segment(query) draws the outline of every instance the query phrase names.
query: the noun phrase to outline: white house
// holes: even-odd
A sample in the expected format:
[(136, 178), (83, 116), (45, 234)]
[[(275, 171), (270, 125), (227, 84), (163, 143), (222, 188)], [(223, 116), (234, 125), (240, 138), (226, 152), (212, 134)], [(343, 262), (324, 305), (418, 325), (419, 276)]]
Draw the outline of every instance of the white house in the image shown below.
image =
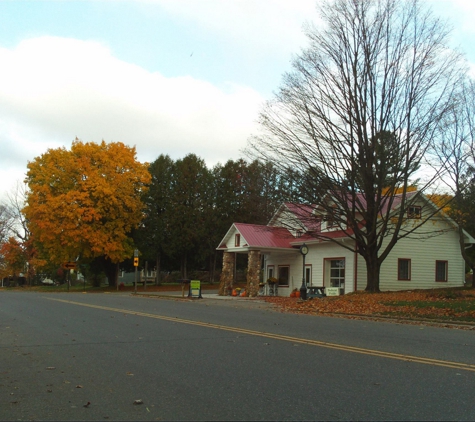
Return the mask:
[[(259, 284), (258, 278), (263, 264), (264, 280), (274, 276), (278, 281), (277, 295), (288, 296), (293, 289), (300, 289), (303, 281), (309, 286), (338, 287), (341, 295), (366, 288), (366, 263), (359, 254), (350, 250), (354, 249), (354, 241), (344, 227), (335, 225), (331, 217), (325, 214), (316, 206), (305, 206), (284, 202), (266, 226), (238, 223), (232, 225), (216, 249), (224, 252), (223, 260), (222, 293), (226, 295), (226, 286), (231, 286), (235, 254), (248, 254), (248, 290), (251, 296), (258, 294)], [(426, 212), (435, 211), (435, 206), (426, 196), (421, 196), (407, 208), (402, 229), (407, 231), (416, 228), (411, 235), (399, 240), (381, 266), (380, 290), (404, 290), (463, 286), (465, 278), (465, 264), (461, 255), (457, 227), (453, 220), (441, 212), (434, 213), (423, 226), (418, 227)], [(471, 247), (475, 242), (472, 236), (464, 232), (465, 247)], [(309, 250), (304, 260), (299, 248), (305, 243)], [(396, 196), (390, 208), (396, 210), (401, 200)], [(325, 234), (327, 239), (323, 239), (315, 233)]]

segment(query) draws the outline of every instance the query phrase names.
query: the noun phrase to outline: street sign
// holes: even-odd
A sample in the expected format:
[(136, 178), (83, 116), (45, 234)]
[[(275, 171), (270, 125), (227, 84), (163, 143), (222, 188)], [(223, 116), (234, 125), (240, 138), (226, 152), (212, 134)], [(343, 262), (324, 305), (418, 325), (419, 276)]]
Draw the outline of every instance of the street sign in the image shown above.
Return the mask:
[(71, 269), (73, 270), (77, 268), (77, 263), (75, 262), (66, 262), (63, 264), (63, 268), (71, 270)]
[(139, 263), (139, 259), (138, 257), (134, 257), (134, 266), (137, 267), (138, 267)]

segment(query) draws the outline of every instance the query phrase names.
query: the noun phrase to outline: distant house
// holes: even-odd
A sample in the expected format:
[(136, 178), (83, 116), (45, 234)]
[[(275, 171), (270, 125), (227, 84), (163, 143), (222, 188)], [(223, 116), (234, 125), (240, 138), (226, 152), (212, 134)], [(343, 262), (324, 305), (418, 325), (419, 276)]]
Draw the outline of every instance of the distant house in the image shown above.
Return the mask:
[[(359, 255), (344, 246), (354, 247), (354, 241), (340, 225), (336, 225), (331, 215), (326, 214), (318, 206), (283, 203), (267, 225), (233, 223), (216, 250), (223, 250), (222, 293), (226, 294), (226, 287), (231, 285), (234, 271), (235, 254), (248, 254), (248, 290), (251, 296), (259, 293), (259, 275), (264, 270), (264, 281), (272, 277), (277, 279), (277, 295), (288, 296), (293, 289), (300, 289), (303, 279), (308, 286), (338, 287), (341, 295), (365, 289), (367, 281), (365, 260)], [(399, 240), (383, 263), (380, 275), (380, 290), (404, 290), (463, 286), (465, 278), (465, 264), (461, 254), (457, 226), (446, 214), (438, 212), (408, 237)], [(405, 212), (403, 230), (413, 227), (423, 217), (426, 210), (436, 209), (434, 204), (424, 196), (420, 196)], [(475, 239), (464, 231), (464, 241), (467, 247), (475, 244)], [(302, 255), (299, 248), (305, 243), (308, 248), (304, 268)], [(400, 197), (395, 196), (391, 206), (395, 210), (400, 204)], [(318, 234), (326, 236), (323, 240)]]

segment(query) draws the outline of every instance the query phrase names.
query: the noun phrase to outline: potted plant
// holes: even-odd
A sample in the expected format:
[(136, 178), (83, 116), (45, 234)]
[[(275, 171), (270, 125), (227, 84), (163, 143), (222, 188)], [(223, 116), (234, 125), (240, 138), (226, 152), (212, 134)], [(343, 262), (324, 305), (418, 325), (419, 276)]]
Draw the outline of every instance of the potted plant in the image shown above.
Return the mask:
[(267, 279), (267, 283), (270, 284), (276, 284), (278, 280), (275, 277), (271, 277)]

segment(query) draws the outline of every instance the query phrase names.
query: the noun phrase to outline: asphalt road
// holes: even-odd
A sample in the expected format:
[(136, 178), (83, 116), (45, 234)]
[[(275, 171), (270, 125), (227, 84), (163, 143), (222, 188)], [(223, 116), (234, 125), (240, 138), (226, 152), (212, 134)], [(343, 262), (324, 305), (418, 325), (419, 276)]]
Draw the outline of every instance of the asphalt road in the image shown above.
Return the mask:
[(429, 420), (475, 420), (475, 405), (472, 397), (475, 385), (475, 332), (434, 327), (285, 314), (260, 301), (231, 301), (207, 300), (182, 301), (130, 296), (125, 294), (46, 294), (0, 291), (0, 419), (5, 420)]

